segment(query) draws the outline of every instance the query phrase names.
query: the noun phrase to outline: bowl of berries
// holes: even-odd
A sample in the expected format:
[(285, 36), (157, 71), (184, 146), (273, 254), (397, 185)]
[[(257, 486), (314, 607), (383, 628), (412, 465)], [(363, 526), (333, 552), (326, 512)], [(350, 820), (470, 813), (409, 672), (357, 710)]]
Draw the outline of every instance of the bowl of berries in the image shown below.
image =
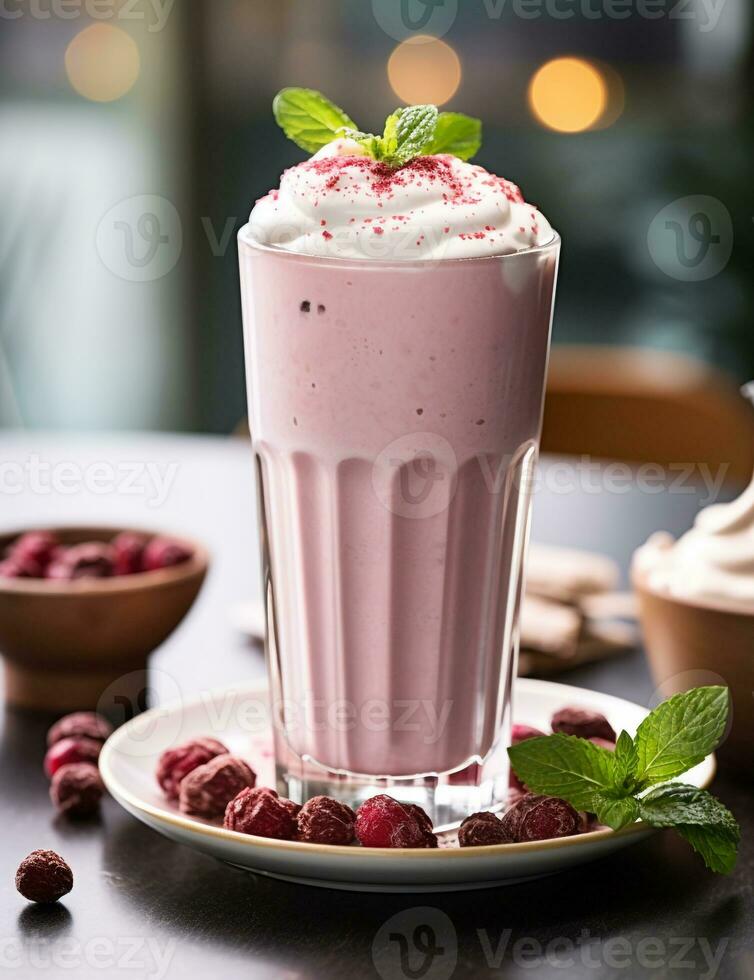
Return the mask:
[(5, 700), (17, 706), (45, 710), (71, 710), (97, 707), (106, 692), (111, 707), (119, 703), (136, 704), (145, 687), (147, 656), (168, 637), (189, 611), (204, 581), (209, 561), (207, 550), (196, 541), (132, 528), (67, 527), (11, 532), (0, 535), (0, 652), (5, 662)]

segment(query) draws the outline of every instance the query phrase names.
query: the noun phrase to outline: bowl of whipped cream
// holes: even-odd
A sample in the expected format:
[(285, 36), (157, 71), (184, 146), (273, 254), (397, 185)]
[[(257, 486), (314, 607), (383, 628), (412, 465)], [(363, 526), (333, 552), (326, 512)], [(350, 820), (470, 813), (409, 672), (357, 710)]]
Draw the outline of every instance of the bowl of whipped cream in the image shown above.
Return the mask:
[(678, 539), (659, 531), (634, 553), (631, 577), (639, 599), (639, 609), (647, 654), (655, 680), (665, 696), (704, 683), (726, 683), (732, 694), (732, 725), (719, 753), (721, 762), (749, 768), (754, 765), (754, 481), (734, 502), (712, 505), (699, 512), (692, 528)]

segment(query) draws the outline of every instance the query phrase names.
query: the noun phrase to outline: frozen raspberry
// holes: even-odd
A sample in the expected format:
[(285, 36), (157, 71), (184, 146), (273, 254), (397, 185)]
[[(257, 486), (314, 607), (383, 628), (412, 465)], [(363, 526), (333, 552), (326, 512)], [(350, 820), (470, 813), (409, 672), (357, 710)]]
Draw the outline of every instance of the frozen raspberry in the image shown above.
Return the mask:
[(578, 736), (584, 738), (599, 737), (614, 743), (617, 738), (615, 732), (605, 716), (600, 713), (573, 706), (568, 706), (555, 713), (552, 718), (551, 725), (553, 732)]
[(101, 715), (94, 712), (82, 711), (66, 715), (59, 719), (49, 730), (47, 734), (47, 743), (48, 747), (65, 738), (81, 736), (103, 742), (107, 739), (114, 729), (109, 721)]
[(216, 756), (208, 762), (192, 770), (180, 781), (179, 806), (181, 811), (187, 814), (210, 819), (223, 815), (228, 803), (238, 795), (242, 789), (254, 787), (257, 776), (245, 761), (228, 754)]
[(534, 727), (522, 724), (513, 724), (511, 734), (511, 744), (514, 745), (526, 740), (537, 737), (543, 737), (546, 733)]
[(115, 575), (126, 575), (138, 573), (144, 570), (143, 561), (147, 540), (145, 536), (130, 532), (122, 532), (115, 537), (112, 542), (112, 547), (114, 554)]
[(307, 801), (298, 813), (296, 839), (300, 841), (323, 844), (348, 845), (354, 840), (356, 815), (350, 807), (332, 798), (325, 796), (316, 796)]
[(109, 545), (99, 542), (89, 542), (62, 549), (47, 570), (47, 577), (51, 579), (64, 580), (75, 580), (83, 578), (102, 578), (111, 577), (114, 573), (114, 552)]
[(40, 574), (43, 574), (55, 556), (60, 543), (57, 537), (49, 532), (39, 531), (37, 532), (28, 532), (20, 536), (12, 545), (9, 552), (9, 556), (23, 563), (30, 562), (41, 570)]
[(460, 826), (458, 833), (458, 839), (461, 847), (468, 847), (507, 843), (511, 843), (513, 839), (509, 837), (500, 819), (490, 812), (477, 812), (464, 819)]
[(188, 773), (219, 755), (227, 755), (229, 750), (221, 742), (209, 737), (193, 739), (173, 748), (164, 751), (159, 758), (156, 774), (157, 781), (169, 799), (177, 799), (179, 795), (180, 783)]
[(71, 891), (73, 884), (73, 876), (70, 867), (57, 853), (51, 850), (34, 850), (19, 865), (15, 878), (16, 887), (22, 896), (33, 902), (40, 903), (54, 903)]
[(431, 820), (424, 810), (419, 805), (408, 803), (403, 803), (403, 808), (413, 815), (423, 832), (425, 840), (425, 846), (428, 848), (436, 848), (438, 845), (437, 839), (433, 831), (433, 825)]
[[(513, 724), (511, 732), (511, 745), (515, 745), (521, 742), (532, 738), (545, 736), (545, 733), (531, 726), (520, 724)], [(509, 771), (509, 788), (525, 793), (526, 788), (511, 767)]]
[(504, 815), (501, 822), (509, 838), (517, 842), (529, 842), (575, 835), (580, 832), (581, 818), (575, 809), (565, 801), (557, 798), (531, 794), (527, 794), (510, 808)]
[(164, 537), (155, 537), (149, 543), (144, 550), (143, 565), (145, 570), (154, 570), (174, 566), (189, 560), (192, 556), (192, 551), (179, 541)]
[(589, 741), (601, 748), (605, 749), (609, 751), (614, 751), (616, 746), (614, 741), (608, 740), (597, 736), (589, 737)]
[(44, 769), (48, 777), (52, 777), (58, 769), (65, 765), (86, 762), (96, 766), (102, 746), (102, 742), (90, 738), (77, 736), (77, 737), (64, 738), (50, 746), (46, 753), (44, 760)]
[(437, 840), (432, 831), (431, 821), (421, 808), (411, 804), (403, 805), (388, 795), (381, 794), (364, 801), (357, 811), (355, 828), (358, 841), (365, 847), (414, 848), (437, 847)]
[(292, 815), (295, 818), (301, 810), (302, 806), (287, 798), (283, 797), (278, 797), (281, 803)]
[(53, 775), (50, 790), (50, 798), (60, 813), (75, 817), (82, 817), (91, 815), (97, 811), (104, 791), (104, 786), (97, 767), (89, 763), (73, 763), (61, 767)]
[(266, 788), (250, 788), (244, 789), (226, 805), (223, 827), (242, 833), (269, 838), (288, 840), (293, 838), (296, 828), (296, 804), (289, 800), (280, 798), (275, 790)]
[(7, 578), (11, 579), (20, 578), (26, 579), (31, 578), (44, 578), (44, 573), (41, 567), (37, 563), (30, 559), (21, 559), (14, 556), (11, 556), (0, 562), (0, 578)]

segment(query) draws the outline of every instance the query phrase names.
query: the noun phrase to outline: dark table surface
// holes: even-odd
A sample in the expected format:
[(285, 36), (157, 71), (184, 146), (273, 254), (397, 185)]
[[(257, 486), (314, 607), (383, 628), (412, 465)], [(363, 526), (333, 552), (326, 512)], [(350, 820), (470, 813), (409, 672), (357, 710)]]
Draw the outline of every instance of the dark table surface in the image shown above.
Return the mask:
[[(754, 796), (751, 785), (720, 773), (713, 788), (743, 824), (743, 842), (736, 872), (727, 878), (711, 875), (682, 841), (664, 832), (594, 864), (542, 880), (497, 889), (445, 894), (360, 894), (292, 885), (236, 870), (160, 837), (107, 799), (98, 821), (75, 825), (53, 817), (41, 768), (48, 717), (7, 709), (0, 718), (0, 974), (21, 977), (241, 978), (462, 977), (639, 977), (754, 977), (754, 900), (752, 896)], [(155, 699), (164, 685), (187, 695), (263, 674), (262, 654), (233, 632), (230, 608), (258, 589), (251, 458), (246, 446), (232, 441), (187, 437), (54, 438), (22, 433), (0, 435), (0, 467), (4, 468), (1, 529), (47, 523), (127, 523), (188, 532), (206, 540), (215, 556), (206, 588), (187, 619), (153, 659)], [(658, 527), (678, 533), (688, 526), (708, 491), (689, 485), (649, 492), (632, 478), (605, 479), (592, 469), (547, 460), (535, 498), (534, 540), (594, 549), (614, 556), (625, 568), (632, 549)], [(20, 858), (40, 846), (59, 850), (71, 864), (77, 881), (71, 895), (52, 909), (30, 906), (14, 891), (13, 876)], [(597, 666), (584, 667), (563, 677), (568, 682), (651, 704), (656, 694), (640, 651)], [(418, 970), (395, 965), (379, 974), (371, 950), (376, 933), (394, 915), (390, 928), (412, 938), (416, 927), (431, 921), (437, 938), (435, 951)]]

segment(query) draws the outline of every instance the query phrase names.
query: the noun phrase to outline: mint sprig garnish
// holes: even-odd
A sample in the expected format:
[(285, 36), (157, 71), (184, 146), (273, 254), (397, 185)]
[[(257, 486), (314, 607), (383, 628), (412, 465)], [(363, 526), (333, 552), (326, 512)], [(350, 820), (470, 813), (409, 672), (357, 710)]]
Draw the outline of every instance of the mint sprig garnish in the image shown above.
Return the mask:
[(273, 113), (276, 120), (287, 136), (303, 149), (311, 153), (315, 152), (341, 134), (344, 128), (355, 129), (356, 125), (344, 111), (330, 101), (318, 91), (311, 89), (289, 87), (281, 90), (273, 101)]
[(729, 693), (724, 686), (698, 688), (672, 697), (653, 710), (640, 725), (634, 738), (622, 730), (614, 752), (597, 746), (585, 739), (558, 734), (529, 739), (507, 749), (513, 769), (530, 791), (565, 799), (577, 809), (595, 813), (600, 821), (616, 831), (639, 818), (655, 827), (672, 827), (698, 852), (711, 870), (728, 874), (735, 864), (740, 834), (738, 824), (724, 805), (704, 790), (686, 784), (665, 782), (694, 767), (716, 748), (725, 730), (729, 708)]
[(432, 142), (425, 151), (430, 154), (448, 153), (466, 161), (474, 156), (480, 148), (482, 139), (482, 125), (480, 120), (460, 113), (450, 112), (443, 112), (438, 115)]
[(345, 136), (358, 142), (370, 157), (394, 167), (401, 167), (419, 155), (446, 153), (467, 160), (476, 153), (481, 145), (481, 120), (453, 112), (440, 113), (435, 105), (420, 105), (398, 108), (388, 116), (381, 135), (361, 131), (345, 112), (315, 89), (285, 88), (273, 100), (273, 112), (276, 120), (287, 136), (303, 149), (313, 153), (336, 138)]

